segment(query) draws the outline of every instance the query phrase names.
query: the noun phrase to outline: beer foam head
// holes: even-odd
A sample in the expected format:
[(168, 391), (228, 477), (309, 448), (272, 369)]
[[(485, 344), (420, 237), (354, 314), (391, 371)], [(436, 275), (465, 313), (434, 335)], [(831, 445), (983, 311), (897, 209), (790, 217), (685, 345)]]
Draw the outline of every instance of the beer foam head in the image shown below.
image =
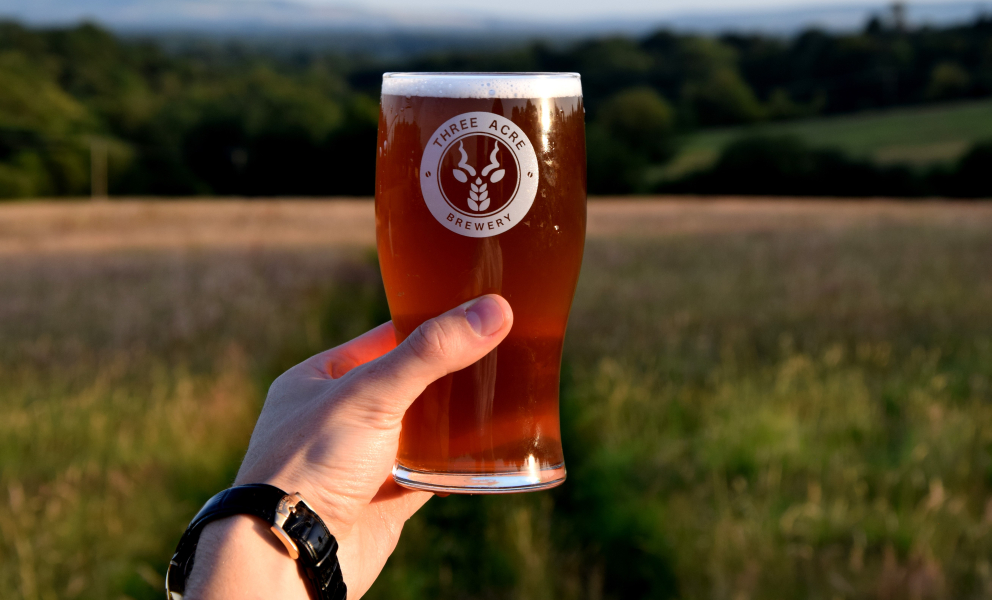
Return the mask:
[(387, 95), (451, 98), (542, 98), (582, 96), (581, 81), (578, 73), (385, 73), (383, 77), (382, 94)]

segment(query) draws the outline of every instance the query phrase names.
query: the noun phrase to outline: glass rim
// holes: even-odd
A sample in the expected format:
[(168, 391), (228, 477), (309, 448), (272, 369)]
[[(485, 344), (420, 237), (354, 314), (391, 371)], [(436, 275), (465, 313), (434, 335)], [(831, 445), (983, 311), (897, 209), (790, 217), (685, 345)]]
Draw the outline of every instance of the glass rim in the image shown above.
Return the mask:
[(481, 78), (494, 79), (581, 79), (581, 75), (576, 72), (383, 72), (383, 79), (422, 78), (457, 79)]

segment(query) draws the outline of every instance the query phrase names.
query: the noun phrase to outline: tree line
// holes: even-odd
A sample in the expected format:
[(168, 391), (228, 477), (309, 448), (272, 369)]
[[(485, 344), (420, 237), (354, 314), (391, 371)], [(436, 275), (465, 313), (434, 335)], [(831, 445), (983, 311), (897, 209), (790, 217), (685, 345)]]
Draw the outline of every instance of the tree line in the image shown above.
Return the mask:
[[(992, 95), (992, 19), (982, 17), (955, 27), (910, 29), (875, 18), (862, 31), (841, 34), (810, 30), (790, 38), (733, 34), (705, 36), (659, 31), (639, 39), (619, 37), (592, 39), (564, 46), (539, 42), (500, 52), (447, 52), (388, 62), (308, 50), (276, 54), (237, 44), (205, 44), (168, 52), (150, 40), (124, 40), (92, 24), (60, 29), (30, 29), (13, 22), (0, 23), (0, 197), (81, 195), (90, 189), (91, 155), (98, 147), (108, 158), (110, 193), (117, 195), (369, 195), (373, 190), (378, 86), (384, 70), (577, 71), (582, 74), (587, 113), (590, 193), (710, 190), (741, 148), (732, 145), (709, 171), (691, 174), (679, 181), (654, 186), (644, 174), (674, 156), (680, 136), (701, 128), (774, 121)], [(975, 187), (950, 183), (964, 167), (951, 165), (923, 174), (905, 167), (898, 178), (871, 164), (841, 157), (878, 181), (903, 181), (899, 184), (872, 184), (887, 195), (976, 194)], [(797, 142), (765, 139), (748, 142), (762, 147), (762, 156), (795, 154)], [(801, 168), (790, 190), (819, 190)], [(808, 161), (834, 165), (819, 150), (803, 149)], [(848, 194), (862, 195), (865, 178), (849, 178)], [(730, 185), (726, 192), (748, 192)]]

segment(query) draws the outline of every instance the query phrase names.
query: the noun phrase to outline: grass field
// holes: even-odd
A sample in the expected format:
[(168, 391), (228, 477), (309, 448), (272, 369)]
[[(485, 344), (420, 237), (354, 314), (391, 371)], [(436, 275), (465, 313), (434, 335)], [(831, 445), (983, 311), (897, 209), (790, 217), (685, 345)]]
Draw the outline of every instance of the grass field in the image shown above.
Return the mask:
[(709, 166), (716, 160), (722, 148), (732, 141), (746, 135), (797, 136), (813, 146), (841, 149), (852, 156), (869, 159), (881, 164), (897, 163), (924, 166), (953, 161), (961, 156), (976, 142), (992, 140), (992, 101), (982, 100), (931, 106), (893, 109), (830, 117), (701, 131), (685, 138), (675, 159), (655, 175), (661, 178), (673, 178), (691, 171)]
[[(586, 256), (567, 339), (562, 384), (563, 434), (570, 479), (554, 492), (500, 497), (436, 497), (408, 524), (398, 549), (368, 598), (521, 599), (992, 598), (992, 204), (667, 199), (592, 203)], [(204, 500), (232, 479), (269, 382), (290, 364), (374, 325), (386, 310), (371, 248), (374, 223), (369, 202), (28, 203), (0, 206), (0, 596), (6, 598), (159, 598), (167, 559), (185, 524)]]

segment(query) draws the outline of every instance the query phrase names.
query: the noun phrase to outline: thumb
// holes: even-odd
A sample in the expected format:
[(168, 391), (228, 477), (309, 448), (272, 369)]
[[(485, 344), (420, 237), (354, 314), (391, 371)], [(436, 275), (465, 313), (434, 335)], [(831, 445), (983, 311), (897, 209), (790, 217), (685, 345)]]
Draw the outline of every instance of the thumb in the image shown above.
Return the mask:
[(400, 418), (412, 402), (435, 380), (471, 365), (493, 350), (509, 333), (513, 320), (512, 311), (506, 300), (497, 295), (486, 295), (464, 304), (422, 324), (402, 343), (381, 357), (349, 372), (347, 376), (355, 387), (353, 399), (374, 412)]

